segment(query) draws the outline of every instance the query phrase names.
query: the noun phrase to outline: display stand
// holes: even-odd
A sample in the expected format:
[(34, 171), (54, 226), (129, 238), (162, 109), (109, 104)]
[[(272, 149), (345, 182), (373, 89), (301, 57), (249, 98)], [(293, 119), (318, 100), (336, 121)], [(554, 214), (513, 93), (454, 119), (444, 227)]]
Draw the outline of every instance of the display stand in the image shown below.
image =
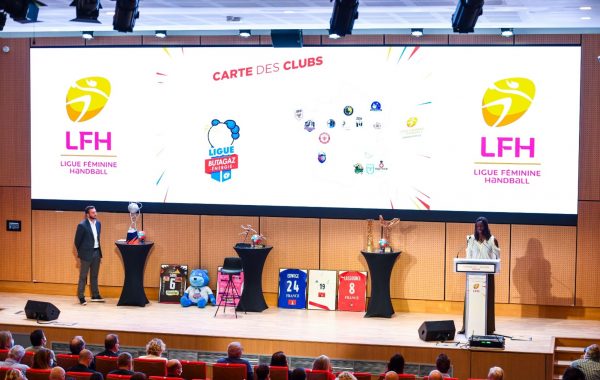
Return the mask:
[(233, 247), (242, 261), (244, 276), (244, 283), (240, 301), (236, 308), (237, 311), (261, 312), (268, 308), (264, 298), (262, 287), (262, 275), (265, 262), (268, 255), (273, 246), (254, 247), (249, 244), (240, 243)]
[(390, 282), (392, 269), (397, 259), (401, 252), (379, 253), (374, 253), (361, 251), (367, 262), (369, 268), (371, 285), (371, 297), (369, 300), (367, 310), (365, 317), (381, 317), (390, 318), (394, 313), (394, 311), (390, 296)]
[(115, 243), (118, 248), (123, 260), (125, 277), (121, 295), (117, 304), (119, 306), (138, 306), (143, 307), (149, 303), (145, 293), (143, 284), (146, 259), (154, 243), (149, 241), (142, 244), (129, 245), (125, 242), (117, 241)]

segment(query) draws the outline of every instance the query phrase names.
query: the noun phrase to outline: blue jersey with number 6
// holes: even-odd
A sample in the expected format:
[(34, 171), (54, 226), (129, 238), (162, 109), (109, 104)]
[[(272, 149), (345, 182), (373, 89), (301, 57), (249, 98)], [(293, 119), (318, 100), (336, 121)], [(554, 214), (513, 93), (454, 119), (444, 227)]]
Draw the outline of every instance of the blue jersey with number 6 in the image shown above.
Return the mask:
[(307, 274), (306, 270), (292, 269), (281, 270), (279, 277), (279, 293), (278, 306), (281, 308), (302, 309), (306, 309), (306, 296)]

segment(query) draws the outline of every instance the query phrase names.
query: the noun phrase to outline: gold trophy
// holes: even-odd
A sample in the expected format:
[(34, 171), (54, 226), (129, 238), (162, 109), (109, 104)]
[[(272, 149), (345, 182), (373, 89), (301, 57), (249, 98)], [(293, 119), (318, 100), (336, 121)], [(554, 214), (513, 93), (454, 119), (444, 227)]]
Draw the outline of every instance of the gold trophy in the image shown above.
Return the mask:
[(366, 251), (369, 252), (373, 252), (373, 221), (374, 220), (371, 219), (367, 220), (367, 246)]

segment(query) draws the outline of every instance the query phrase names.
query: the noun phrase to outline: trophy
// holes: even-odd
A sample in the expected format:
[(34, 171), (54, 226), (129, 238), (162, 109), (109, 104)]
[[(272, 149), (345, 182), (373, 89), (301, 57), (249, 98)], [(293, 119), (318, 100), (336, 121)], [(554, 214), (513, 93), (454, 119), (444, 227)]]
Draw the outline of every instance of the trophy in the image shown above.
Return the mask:
[[(263, 244), (266, 239), (263, 235), (259, 234), (255, 229), (253, 229), (251, 225), (241, 225), (241, 228), (244, 230), (239, 234), (244, 236), (244, 241), (235, 245), (239, 247), (263, 248), (264, 246)], [(245, 242), (248, 240), (248, 236), (250, 236), (250, 243)]]
[[(142, 203), (133, 202), (129, 202), (128, 208), (130, 219), (130, 225), (127, 234), (126, 240), (128, 244), (140, 244), (140, 242), (145, 240), (145, 233), (142, 231), (138, 232), (137, 227), (137, 221), (141, 214), (140, 210), (142, 207)], [(140, 232), (142, 237), (140, 239)]]
[(391, 228), (398, 223), (399, 223), (400, 219), (399, 218), (395, 218), (389, 221), (385, 220), (382, 215), (379, 215), (379, 219), (382, 230), (382, 237), (379, 242), (380, 248), (380, 252), (390, 253), (392, 250), (390, 243)]
[(369, 252), (373, 252), (373, 220), (368, 218), (367, 223), (367, 246), (366, 251)]

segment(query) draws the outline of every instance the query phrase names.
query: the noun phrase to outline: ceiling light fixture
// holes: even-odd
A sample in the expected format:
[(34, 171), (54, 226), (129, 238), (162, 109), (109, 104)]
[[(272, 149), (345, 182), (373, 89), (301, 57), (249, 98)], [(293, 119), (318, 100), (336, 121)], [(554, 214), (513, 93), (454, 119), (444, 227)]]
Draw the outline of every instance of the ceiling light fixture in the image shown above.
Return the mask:
[(86, 40), (92, 40), (94, 38), (93, 35), (93, 31), (83, 31), (82, 34), (82, 38)]
[(583, 16), (585, 17), (581, 17), (581, 20), (591, 20), (591, 17), (587, 16)]
[(579, 9), (583, 11), (587, 11), (592, 10), (592, 7), (590, 6), (581, 6)]
[(411, 30), (411, 35), (414, 37), (418, 37), (416, 38), (423, 36), (423, 29), (421, 28), (414, 28), (412, 29)]
[(335, 35), (339, 38), (352, 33), (353, 26), (355, 21), (359, 16), (358, 12), (359, 0), (330, 0), (334, 3), (330, 21), (329, 38), (336, 38)]
[(166, 38), (167, 36), (167, 31), (163, 30), (159, 30), (155, 31), (155, 37), (158, 38)]
[(73, 0), (70, 6), (76, 7), (76, 18), (69, 21), (80, 22), (99, 23), (98, 18), (101, 7), (100, 0)]
[(501, 36), (506, 37), (512, 37), (514, 34), (514, 32), (512, 28), (501, 28)]
[(251, 31), (249, 30), (240, 30), (239, 32), (239, 36), (243, 38), (247, 38), (251, 37)]

